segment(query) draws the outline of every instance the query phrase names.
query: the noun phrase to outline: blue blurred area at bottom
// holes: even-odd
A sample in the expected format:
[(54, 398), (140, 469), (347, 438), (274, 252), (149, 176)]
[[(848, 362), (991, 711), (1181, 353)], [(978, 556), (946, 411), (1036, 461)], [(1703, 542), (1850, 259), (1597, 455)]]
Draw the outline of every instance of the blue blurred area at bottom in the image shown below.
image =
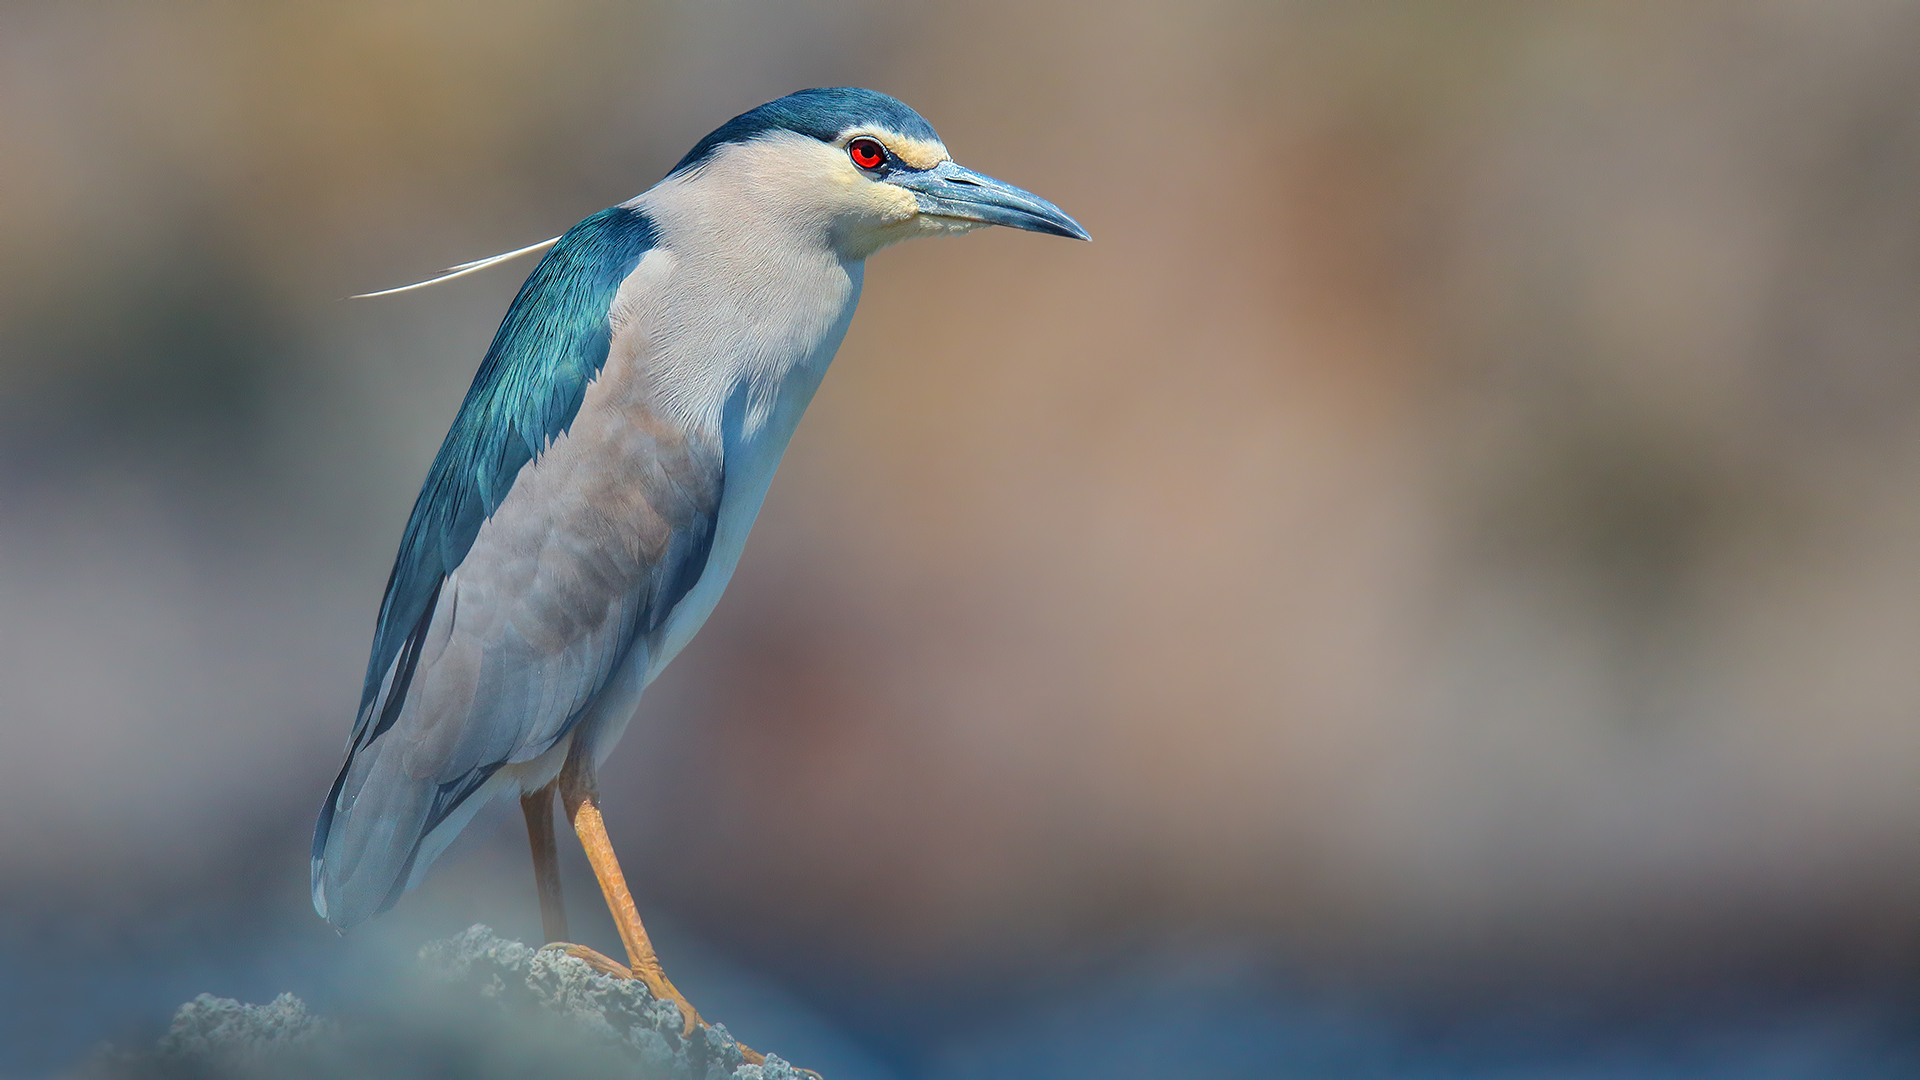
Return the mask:
[(1587, 1013), (1574, 1002), (1543, 999), (1522, 1007), (1453, 1008), (1441, 1022), (1349, 994), (1336, 1001), (1288, 991), (1272, 972), (1225, 954), (1170, 955), (993, 1029), (959, 1034), (929, 1063), (929, 1080), (1096, 1078), (1103, 1080), (1215, 1080), (1346, 1077), (1385, 1080), (1818, 1080), (1920, 1077), (1920, 1015), (1911, 992), (1763, 1003), (1704, 1000), (1691, 1007), (1627, 1019)]
[[(1547, 995), (1522, 1006), (1456, 1005), (1439, 1018), (1358, 993), (1300, 991), (1268, 966), (1229, 951), (1176, 951), (1153, 956), (995, 1013), (912, 1018), (926, 1043), (905, 1055), (885, 1050), (889, 1032), (863, 1031), (861, 1015), (826, 1016), (804, 1003), (805, 992), (740, 967), (671, 926), (661, 926), (676, 958), (676, 978), (707, 1010), (743, 1039), (837, 1080), (1034, 1080), (1073, 1077), (1131, 1080), (1336, 1077), (1430, 1080), (1561, 1078), (1568, 1080), (1800, 1080), (1920, 1077), (1920, 1013), (1904, 991), (1760, 1003), (1708, 998), (1634, 1017), (1591, 1013)], [(0, 1076), (58, 1076), (110, 1033), (125, 1047), (156, 1036), (174, 1007), (202, 989), (263, 1003), (287, 988), (303, 996), (322, 1015), (349, 1016), (409, 961), (412, 950), (393, 941), (364, 939), (348, 950), (302, 947), (270, 957), (212, 954), (163, 966), (78, 964), (64, 951), (43, 952), (16, 937), (0, 967), (0, 1006), (14, 1023), (0, 1052)]]

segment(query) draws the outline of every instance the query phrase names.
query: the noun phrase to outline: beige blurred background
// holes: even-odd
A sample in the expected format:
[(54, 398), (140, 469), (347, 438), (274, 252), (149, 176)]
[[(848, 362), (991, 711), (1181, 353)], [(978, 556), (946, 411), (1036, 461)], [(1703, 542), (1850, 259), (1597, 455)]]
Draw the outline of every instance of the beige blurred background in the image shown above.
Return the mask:
[[(419, 480), (526, 264), (386, 301), (341, 299), (536, 240), (650, 185), (700, 136), (737, 112), (804, 85), (867, 84), (913, 104), (966, 164), (1048, 196), (1091, 229), (1091, 246), (999, 231), (877, 255), (854, 328), (790, 453), (730, 592), (606, 769), (613, 828), (649, 902), (740, 960), (791, 973), (824, 963), (875, 981), (1029, 971), (1179, 940), (1237, 941), (1317, 978), (1435, 985), (1658, 985), (1768, 978), (1911, 982), (1920, 964), (1920, 6), (1888, 0), (1552, 3), (1241, 2), (1066, 4), (337, 2), (269, 5), (189, 1), (0, 7), (0, 893), (21, 942), (111, 940), (164, 968), (155, 912), (188, 941), (209, 904), (265, 951), (305, 905), (305, 837), (348, 729), (381, 586)], [(409, 904), (464, 916), (477, 889), (537, 930), (515, 818), (503, 807)]]

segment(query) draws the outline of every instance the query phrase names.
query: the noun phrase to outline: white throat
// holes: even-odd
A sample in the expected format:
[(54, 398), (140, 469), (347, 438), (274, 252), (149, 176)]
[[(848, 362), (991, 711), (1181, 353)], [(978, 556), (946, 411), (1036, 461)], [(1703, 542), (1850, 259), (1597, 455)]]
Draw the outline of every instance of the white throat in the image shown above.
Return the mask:
[(712, 167), (670, 178), (627, 204), (646, 212), (654, 224), (656, 243), (622, 285), (611, 308), (613, 346), (623, 362), (644, 367), (654, 410), (688, 431), (703, 431), (721, 441), (726, 482), (706, 571), (675, 610), (646, 657), (642, 686), (663, 668), (706, 620), (729, 580), (786, 447), (847, 331), (860, 294), (865, 262), (845, 259), (833, 248), (831, 218), (774, 197), (816, 151), (780, 139), (722, 148)]
[(801, 135), (721, 148), (707, 167), (669, 178), (627, 204), (647, 212), (656, 229), (656, 245), (622, 287), (611, 312), (614, 336), (636, 320), (644, 325), (657, 408), (692, 429), (716, 430), (729, 407), (744, 409), (742, 434), (751, 435), (788, 410), (782, 401), (798, 366), (819, 367), (810, 377), (801, 377), (807, 399), (842, 338), (859, 293), (863, 262), (846, 260), (834, 249), (832, 214), (789, 196), (797, 177), (817, 160), (819, 143)]

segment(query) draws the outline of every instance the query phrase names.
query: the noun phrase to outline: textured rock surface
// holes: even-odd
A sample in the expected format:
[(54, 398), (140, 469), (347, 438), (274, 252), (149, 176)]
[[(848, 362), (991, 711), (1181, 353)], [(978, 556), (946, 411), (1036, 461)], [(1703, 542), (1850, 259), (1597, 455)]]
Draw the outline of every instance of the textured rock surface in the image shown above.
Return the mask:
[(633, 1080), (797, 1080), (806, 1075), (771, 1054), (764, 1065), (745, 1064), (739, 1046), (720, 1024), (681, 1038), (682, 1019), (675, 1004), (657, 1000), (637, 981), (612, 979), (563, 952), (536, 950), (477, 925), (450, 939), (431, 943), (419, 953), (426, 985), (379, 1003), (365, 1014), (336, 1022), (315, 1017), (298, 998), (286, 993), (267, 1005), (247, 1005), (205, 994), (180, 1007), (167, 1034), (148, 1054), (101, 1053), (82, 1072), (88, 1077), (397, 1077), (436, 1074), (469, 1077), (624, 1077)]
[(244, 1057), (255, 1057), (307, 1045), (334, 1034), (334, 1026), (310, 1014), (302, 1000), (288, 993), (261, 1007), (204, 994), (179, 1008), (167, 1033), (159, 1043), (159, 1054), (176, 1059), (222, 1054)]

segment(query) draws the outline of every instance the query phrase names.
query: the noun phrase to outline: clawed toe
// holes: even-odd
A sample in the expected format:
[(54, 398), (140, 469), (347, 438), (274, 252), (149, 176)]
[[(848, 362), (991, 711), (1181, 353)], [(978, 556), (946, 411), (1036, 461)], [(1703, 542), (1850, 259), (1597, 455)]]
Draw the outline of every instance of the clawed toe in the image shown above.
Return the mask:
[[(636, 970), (620, 963), (586, 946), (563, 942), (555, 942), (544, 945), (543, 949), (554, 949), (581, 960), (598, 972), (615, 978), (640, 980), (656, 999), (672, 1002), (679, 1010), (683, 1019), (682, 1038), (690, 1036), (697, 1027), (706, 1025), (692, 1005), (657, 968)], [(743, 1050), (754, 1063), (758, 1063), (759, 1056), (743, 1046)]]
[[(551, 942), (543, 946), (541, 950), (556, 950), (583, 961), (596, 971), (615, 978), (626, 979), (641, 979), (657, 998), (674, 1002), (681, 1012), (683, 1019), (682, 1038), (690, 1036), (697, 1026), (707, 1026), (690, 1003), (661, 975), (657, 980), (651, 979), (589, 947), (566, 942)], [(764, 1064), (765, 1055), (736, 1040), (745, 1062), (752, 1064)], [(797, 1070), (815, 1080), (823, 1080), (817, 1072), (802, 1068)]]
[(586, 946), (565, 942), (552, 942), (543, 946), (542, 950), (556, 950), (581, 960), (600, 973), (622, 979), (631, 979), (635, 977), (633, 971), (628, 967), (615, 961), (601, 953)]

